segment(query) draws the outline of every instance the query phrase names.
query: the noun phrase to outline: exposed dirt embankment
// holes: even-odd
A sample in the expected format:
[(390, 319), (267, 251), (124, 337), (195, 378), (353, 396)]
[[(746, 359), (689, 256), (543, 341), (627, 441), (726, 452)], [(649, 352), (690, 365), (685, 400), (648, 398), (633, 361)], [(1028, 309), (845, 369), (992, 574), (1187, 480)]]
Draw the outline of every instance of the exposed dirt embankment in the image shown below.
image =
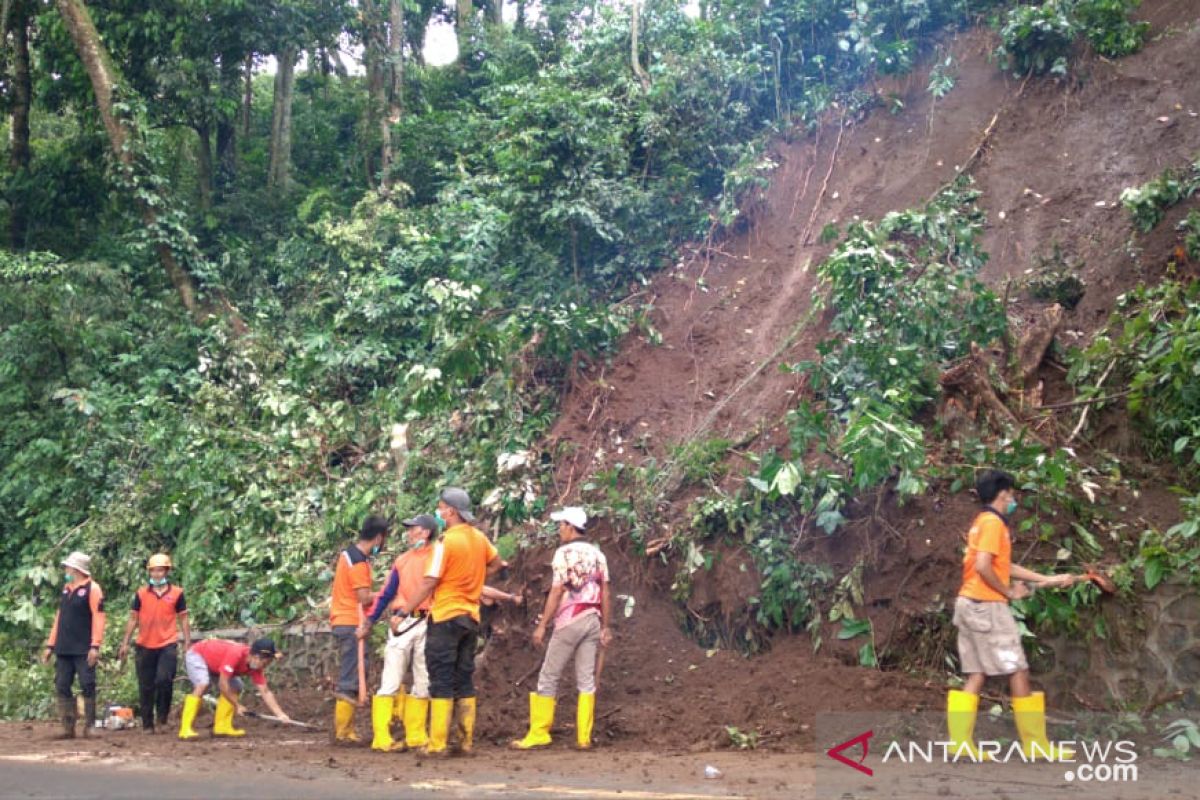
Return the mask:
[[(1026, 274), (1058, 247), (1061, 258), (1087, 285), (1081, 303), (1065, 315), (1065, 342), (1084, 341), (1110, 316), (1118, 293), (1163, 274), (1174, 243), (1170, 229), (1197, 201), (1176, 208), (1152, 235), (1136, 236), (1118, 198), (1122, 190), (1192, 161), (1200, 149), (1200, 8), (1187, 0), (1147, 0), (1142, 12), (1153, 26), (1144, 51), (1118, 62), (1085, 56), (1069, 81), (1007, 76), (988, 58), (996, 43), (992, 31), (974, 30), (945, 40), (942, 55), (953, 54), (955, 87), (937, 101), (926, 91), (927, 72), (879, 88), (880, 104), (854, 119), (833, 111), (816, 132), (776, 144), (771, 186), (744, 229), (711, 247), (686, 248), (675, 265), (646, 288), (661, 344), (632, 335), (611, 363), (584, 366), (545, 447), (555, 458), (559, 500), (577, 499), (589, 478), (619, 462), (635, 464), (650, 455), (663, 461), (681, 441), (720, 436), (754, 451), (785, 441), (778, 424), (803, 388), (800, 379), (777, 368), (811, 357), (828, 328), (814, 310), (817, 267), (833, 246), (819, 242), (822, 227), (920, 205), (965, 168), (974, 178), (990, 222), (983, 242), (992, 257), (982, 277), (1010, 302), (1010, 314), (1018, 329), (1046, 306), (1024, 290)], [(610, 740), (652, 740), (668, 746), (721, 735), (722, 725), (754, 724), (778, 741), (800, 740), (813, 711), (824, 708), (937, 705), (941, 688), (859, 669), (812, 655), (808, 637), (776, 642), (770, 654), (747, 660), (726, 651), (709, 655), (682, 636), (668, 586), (674, 568), (636, 558), (622, 538), (602, 529), (604, 547), (621, 555), (615, 573), (617, 591), (638, 598), (605, 668), (601, 732)], [(879, 649), (884, 655), (922, 624), (921, 611), (954, 590), (958, 574), (958, 539), (972, 509), (968, 498), (933, 494), (901, 510), (887, 507), (890, 523), (804, 545), (806, 557), (844, 571), (869, 552), (871, 560), (864, 582)], [(521, 620), (513, 620), (494, 646), (485, 673), (491, 686), (507, 688), (507, 701), (482, 712), (493, 725), (521, 715), (531, 678), (513, 685), (538, 662)], [(743, 564), (730, 552), (725, 578), (700, 577), (695, 592), (743, 602), (754, 590), (736, 579)], [(1130, 514), (1154, 523), (1168, 522), (1173, 502), (1151, 479)], [(1047, 368), (1045, 403), (1070, 398), (1061, 374)], [(531, 580), (548, 558), (527, 558), (522, 567)], [(944, 652), (934, 649), (925, 660), (929, 669), (941, 669)], [(675, 498), (678, 512), (689, 497), (686, 489)], [(1126, 436), (1124, 453), (1138, 455)]]

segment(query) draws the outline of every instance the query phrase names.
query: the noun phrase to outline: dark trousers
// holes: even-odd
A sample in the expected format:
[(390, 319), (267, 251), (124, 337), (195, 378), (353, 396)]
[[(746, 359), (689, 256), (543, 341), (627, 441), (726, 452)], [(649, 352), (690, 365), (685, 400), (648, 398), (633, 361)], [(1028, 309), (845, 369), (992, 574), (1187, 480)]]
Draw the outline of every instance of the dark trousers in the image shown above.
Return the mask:
[(81, 692), (85, 699), (94, 700), (96, 693), (96, 675), (95, 668), (88, 665), (86, 655), (60, 655), (56, 656), (55, 673), (55, 688), (59, 697), (68, 701), (73, 699), (72, 685), (78, 675)]
[(440, 622), (430, 623), (427, 630), (425, 651), (426, 665), (429, 676), (431, 698), (440, 699), (461, 699), (475, 696), (473, 677), (479, 626), (469, 615), (462, 615)]
[(172, 644), (159, 648), (147, 648), (135, 645), (135, 662), (139, 687), (140, 709), (143, 727), (149, 729), (154, 727), (156, 710), (158, 724), (162, 725), (167, 722), (173, 691), (173, 684), (177, 667), (177, 644)]
[(356, 633), (356, 626), (348, 626), (341, 625), (332, 627), (332, 632), (339, 651), (339, 675), (336, 685), (336, 692), (350, 696), (357, 696), (359, 688), (358, 683), (358, 641)]

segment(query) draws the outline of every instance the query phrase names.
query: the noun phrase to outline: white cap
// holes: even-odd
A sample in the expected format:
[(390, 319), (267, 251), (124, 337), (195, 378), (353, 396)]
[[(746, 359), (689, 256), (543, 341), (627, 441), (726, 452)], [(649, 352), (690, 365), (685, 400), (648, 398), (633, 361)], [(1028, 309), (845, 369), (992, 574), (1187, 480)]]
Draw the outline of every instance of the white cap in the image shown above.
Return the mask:
[(582, 507), (575, 506), (571, 506), (552, 513), (550, 516), (551, 520), (557, 522), (564, 521), (581, 531), (585, 528), (588, 518), (587, 514)]

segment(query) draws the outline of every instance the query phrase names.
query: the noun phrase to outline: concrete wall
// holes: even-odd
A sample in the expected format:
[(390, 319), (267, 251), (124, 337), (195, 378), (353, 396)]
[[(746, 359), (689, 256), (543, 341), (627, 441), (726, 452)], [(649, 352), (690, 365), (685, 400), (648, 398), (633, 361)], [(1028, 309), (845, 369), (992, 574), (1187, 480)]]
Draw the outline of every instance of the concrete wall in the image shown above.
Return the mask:
[(1048, 701), (1057, 707), (1140, 710), (1153, 700), (1175, 690), (1183, 690), (1182, 704), (1188, 709), (1200, 709), (1200, 592), (1187, 582), (1171, 580), (1142, 596), (1139, 607), (1133, 609), (1113, 599), (1102, 600), (1101, 612), (1109, 631), (1108, 639), (1060, 637), (1040, 640), (1044, 653), (1029, 652), (1034, 681), (1047, 691)]

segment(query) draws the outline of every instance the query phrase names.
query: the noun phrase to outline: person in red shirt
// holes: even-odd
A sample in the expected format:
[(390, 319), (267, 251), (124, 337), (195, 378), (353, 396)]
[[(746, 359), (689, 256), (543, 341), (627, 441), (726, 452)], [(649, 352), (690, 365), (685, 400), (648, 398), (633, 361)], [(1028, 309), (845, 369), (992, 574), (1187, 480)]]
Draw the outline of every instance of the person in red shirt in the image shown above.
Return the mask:
[(77, 675), (84, 700), (85, 713), (82, 733), (85, 738), (89, 736), (95, 722), (96, 672), (106, 624), (103, 590), (91, 577), (91, 558), (77, 551), (71, 553), (61, 564), (65, 569), (66, 584), (61, 592), (59, 607), (41, 657), (42, 663), (48, 663), (51, 654), (56, 655), (55, 684), (63, 732), (54, 738), (70, 739), (75, 737), (76, 707), (71, 688)]
[[(422, 747), (427, 744), (426, 721), (429, 703), (429, 689), (424, 657), (428, 611), (431, 603), (428, 599), (412, 612), (410, 619), (391, 618), (380, 686), (372, 702), (373, 740), (371, 749), (385, 751)], [(359, 631), (364, 639), (372, 626), (406, 599), (415, 596), (425, 572), (429, 551), (428, 545), (439, 527), (434, 516), (424, 514), (404, 521), (408, 549), (397, 558)], [(393, 741), (389, 727), (395, 717), (403, 720), (406, 740), (398, 743)], [(413, 673), (412, 691), (406, 696), (403, 682), (410, 665)]]
[(178, 658), (179, 625), (183, 628), (183, 652), (189, 651), (191, 635), (183, 589), (170, 583), (171, 559), (167, 554), (159, 553), (150, 557), (147, 568), (149, 574), (148, 585), (140, 588), (135, 595), (118, 658), (123, 662), (127, 655), (133, 630), (139, 631), (135, 647), (135, 660), (139, 689), (139, 699), (143, 730), (148, 733), (156, 732), (155, 713), (157, 709), (158, 730), (164, 730), (169, 713)]
[(1046, 736), (1044, 694), (1031, 691), (1029, 670), (1017, 625), (1008, 603), (1030, 596), (1029, 584), (1041, 588), (1069, 587), (1076, 579), (1072, 574), (1044, 575), (1012, 563), (1012, 545), (1009, 519), (1018, 507), (1014, 476), (999, 470), (985, 470), (976, 481), (976, 493), (983, 505), (967, 534), (962, 565), (963, 580), (954, 607), (953, 622), (958, 632), (958, 649), (962, 671), (967, 675), (962, 690), (949, 690), (947, 701), (947, 727), (956, 752), (973, 761), (987, 760), (989, 756), (974, 745), (973, 736), (980, 694), (988, 676), (1008, 676), (1016, 725), (1027, 756), (1032, 759), (1041, 756), (1053, 760), (1070, 758), (1074, 752), (1050, 745)]
[(357, 543), (343, 550), (337, 558), (331, 592), (330, 621), (333, 636), (338, 646), (340, 657), (339, 675), (335, 688), (335, 741), (350, 743), (360, 741), (354, 729), (354, 716), (359, 700), (360, 688), (365, 694), (365, 686), (359, 687), (359, 646), (358, 629), (374, 599), (370, 558), (380, 552), (390, 528), (389, 522), (382, 517), (370, 516), (364, 520)]
[(249, 676), (262, 699), (274, 715), (282, 721), (289, 721), (290, 717), (283, 711), (267, 684), (264, 669), (279, 657), (272, 639), (262, 638), (249, 645), (218, 639), (208, 639), (197, 643), (188, 650), (185, 657), (185, 668), (194, 691), (185, 698), (178, 737), (183, 740), (196, 739), (199, 734), (194, 730), (193, 724), (204, 694), (216, 675), (219, 693), (213, 728), (214, 736), (241, 737), (246, 731), (232, 727), (234, 714), (244, 714), (246, 710), (239, 700), (243, 685), (242, 676)]

